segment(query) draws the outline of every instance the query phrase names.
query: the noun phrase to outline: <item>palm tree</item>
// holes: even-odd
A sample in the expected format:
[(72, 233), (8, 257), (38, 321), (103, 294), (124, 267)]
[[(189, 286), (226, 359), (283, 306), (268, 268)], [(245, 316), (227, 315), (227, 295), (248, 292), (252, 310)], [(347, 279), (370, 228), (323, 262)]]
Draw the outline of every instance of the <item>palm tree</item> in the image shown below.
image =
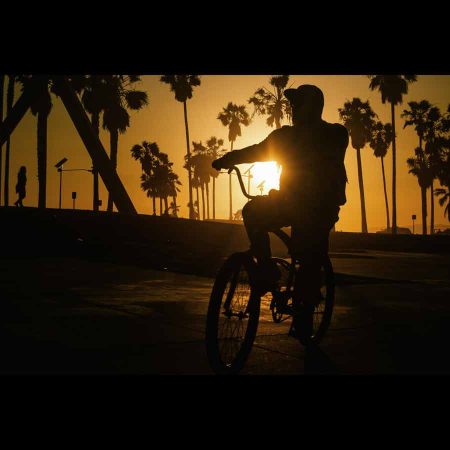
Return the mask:
[(357, 157), (358, 175), (360, 194), (361, 208), (362, 230), (363, 234), (368, 232), (366, 214), (362, 164), (360, 151), (371, 138), (374, 119), (376, 115), (371, 108), (368, 101), (363, 102), (358, 98), (353, 98), (353, 100), (345, 103), (343, 108), (339, 108), (339, 115), (344, 125), (348, 130), (351, 137), (352, 146), (356, 149)]
[(281, 123), (285, 116), (289, 119), (291, 116), (291, 111), (290, 102), (283, 95), (289, 81), (289, 75), (280, 75), (278, 76), (271, 76), (269, 83), (275, 89), (271, 90), (264, 87), (258, 89), (247, 102), (254, 105), (253, 117), (255, 114), (268, 116), (266, 121), (267, 125), (271, 127), (275, 126), (277, 129), (281, 128)]
[(432, 106), (427, 100), (423, 100), (419, 102), (412, 101), (407, 103), (410, 109), (405, 109), (401, 115), (401, 117), (405, 119), (404, 128), (409, 126), (413, 126), (418, 136), (419, 140), (419, 148), (423, 151), (423, 144), (422, 144), (426, 130), (427, 116)]
[(442, 208), (445, 204), (446, 204), (444, 212), (447, 216), (447, 217), (450, 222), (450, 190), (449, 186), (445, 186), (445, 188), (437, 188), (435, 191), (435, 195), (442, 198), (439, 198), (439, 203)]
[(431, 174), (427, 159), (425, 158), (422, 150), (418, 146), (415, 150), (415, 157), (409, 158), (407, 159), (407, 163), (410, 173), (417, 177), (419, 185), (421, 190), (422, 210), (422, 223), (423, 235), (427, 235), (427, 221), (426, 223), (427, 210), (426, 191), (430, 184), (431, 178)]
[[(139, 110), (148, 104), (148, 96), (146, 92), (137, 90), (132, 88), (133, 84), (140, 81), (140, 76), (134, 75), (109, 75), (105, 77), (107, 93), (106, 103), (103, 114), (103, 128), (108, 130), (110, 134), (110, 159), (115, 171), (117, 167), (118, 143), (119, 133), (124, 133), (130, 124), (130, 117), (127, 109), (135, 110)], [(111, 194), (109, 192), (107, 211), (113, 212), (113, 202)]]
[(172, 211), (172, 216), (174, 217), (178, 217), (179, 207), (180, 206), (177, 206), (175, 201), (173, 201), (170, 203), (169, 210)]
[(432, 107), (428, 112), (425, 127), (425, 138), (426, 142), (425, 149), (425, 153), (427, 157), (431, 174), (430, 191), (430, 234), (434, 234), (434, 179), (437, 178), (443, 150), (446, 140), (443, 135), (446, 127), (441, 113), (438, 107)]
[[(10, 159), (11, 143), (9, 135), (6, 143), (5, 162), (5, 167), (4, 190), (4, 205), (7, 206), (9, 205), (9, 175)], [(12, 74), (8, 74), (8, 82), (6, 104), (7, 102), (7, 116), (12, 109), (14, 101), (14, 92), (16, 77), (16, 75)]]
[[(4, 74), (0, 74), (0, 123), (3, 122), (3, 110), (4, 90), (4, 82), (5, 76)], [(1, 204), (1, 197), (2, 191), (1, 193), (2, 172), (3, 150), (3, 146), (4, 145), (0, 144), (0, 206)]]
[[(192, 98), (193, 92), (193, 87), (201, 85), (200, 77), (197, 75), (163, 75), (160, 80), (162, 82), (170, 85), (171, 91), (175, 93), (175, 99), (183, 104), (186, 136), (187, 156), (187, 160), (189, 161), (191, 156), (190, 151), (190, 143), (188, 123), (187, 100)], [(188, 171), (189, 191), (189, 218), (193, 220), (195, 215), (193, 209), (191, 173), (191, 166), (190, 162), (187, 166)]]
[(155, 167), (159, 164), (160, 151), (156, 142), (151, 143), (143, 140), (142, 144), (137, 144), (132, 147), (131, 152), (132, 158), (140, 162), (142, 171), (141, 180), (141, 187), (147, 194), (147, 196), (152, 198), (153, 211), (153, 215), (156, 215), (156, 195), (157, 197), (156, 184), (154, 178)]
[(215, 218), (215, 181), (218, 176), (221, 173), (211, 167), (211, 163), (222, 156), (224, 152), (223, 145), (223, 139), (218, 139), (214, 135), (208, 140), (206, 142), (207, 153), (210, 160), (209, 166), (209, 170), (210, 176), (212, 180), (213, 193), (212, 200), (212, 214), (214, 220)]
[(386, 230), (390, 229), (389, 207), (388, 202), (385, 173), (384, 162), (384, 157), (386, 156), (388, 149), (391, 144), (393, 136), (391, 123), (384, 124), (379, 121), (374, 124), (372, 130), (372, 134), (370, 142), (370, 146), (374, 151), (374, 156), (381, 159), (382, 173), (386, 212), (387, 226)]
[(30, 89), (34, 90), (38, 93), (33, 101), (31, 105), (31, 111), (33, 115), (37, 116), (37, 149), (38, 171), (38, 181), (39, 185), (38, 196), (38, 208), (46, 209), (46, 186), (47, 152), (47, 120), (53, 105), (50, 92), (54, 92), (53, 88), (53, 84), (49, 77), (32, 75), (19, 75), (18, 80), (22, 86), (22, 91), (26, 89)]
[(395, 121), (395, 105), (403, 103), (403, 95), (407, 95), (409, 83), (417, 81), (417, 77), (414, 75), (369, 75), (370, 82), (369, 86), (371, 90), (380, 90), (383, 105), (388, 101), (391, 105), (391, 119), (393, 135), (392, 148), (392, 160), (393, 164), (392, 171), (392, 233), (397, 235), (397, 219), (396, 196), (396, 144)]
[[(231, 144), (230, 152), (233, 150), (233, 145), (238, 136), (241, 136), (241, 125), (248, 126), (251, 122), (249, 115), (246, 109), (245, 105), (237, 105), (231, 102), (229, 102), (227, 106), (223, 108), (222, 112), (219, 113), (218, 118), (221, 121), (222, 125), (228, 127), (228, 138)], [(229, 174), (229, 200), (230, 198), (229, 220), (233, 220), (232, 197), (232, 181), (231, 174)]]

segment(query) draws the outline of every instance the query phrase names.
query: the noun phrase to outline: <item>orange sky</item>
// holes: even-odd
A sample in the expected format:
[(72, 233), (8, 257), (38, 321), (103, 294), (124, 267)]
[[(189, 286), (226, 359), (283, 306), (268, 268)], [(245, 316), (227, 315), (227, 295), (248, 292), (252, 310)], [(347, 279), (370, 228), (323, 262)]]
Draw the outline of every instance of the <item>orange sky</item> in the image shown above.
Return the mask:
[[(180, 215), (187, 218), (187, 173), (182, 167), (186, 147), (182, 104), (176, 101), (168, 85), (160, 83), (157, 75), (144, 76), (139, 88), (147, 91), (150, 105), (138, 113), (131, 113), (131, 126), (127, 132), (119, 137), (118, 173), (139, 213), (151, 214), (151, 202), (139, 188), (140, 165), (129, 157), (131, 146), (144, 140), (157, 142), (161, 150), (168, 153), (183, 184), (177, 203), (181, 205)], [(244, 105), (257, 88), (268, 85), (269, 75), (206, 75), (201, 77), (201, 86), (195, 88), (193, 99), (188, 101), (188, 109), (191, 141), (204, 141), (212, 136), (223, 138), (228, 146), (226, 130), (217, 119), (218, 112), (230, 101)], [(416, 178), (408, 174), (406, 160), (413, 152), (417, 144), (417, 136), (412, 128), (404, 129), (400, 114), (408, 101), (419, 101), (425, 99), (444, 110), (450, 102), (450, 76), (418, 75), (418, 81), (410, 86), (409, 94), (404, 98), (404, 104), (397, 108), (397, 204), (398, 226), (411, 226), (411, 214), (417, 214), (420, 223), (420, 192)], [(60, 99), (54, 98), (54, 106), (48, 121), (48, 160), (47, 207), (58, 207), (59, 179), (54, 164), (64, 157), (70, 159), (65, 168), (90, 168), (91, 161)], [(316, 76), (292, 75), (290, 81), (294, 87), (306, 83), (318, 85), (324, 92), (325, 98), (324, 119), (330, 122), (338, 122), (338, 108), (355, 96), (368, 101), (383, 122), (390, 121), (390, 107), (382, 104), (379, 93), (370, 91), (368, 87), (369, 81), (366, 76), (346, 75), (333, 76), (329, 75)], [(26, 165), (28, 173), (27, 195), (24, 205), (37, 206), (36, 119), (29, 111), (12, 136), (11, 152), (10, 205), (16, 200), (14, 189), (19, 166)], [(377, 231), (386, 225), (380, 160), (374, 157), (368, 146), (362, 153), (362, 159), (366, 197), (367, 218), (369, 231)], [(347, 188), (347, 203), (342, 209), (336, 230), (349, 231), (360, 231), (361, 224), (356, 159), (356, 151), (349, 145), (345, 161), (349, 180)], [(92, 175), (87, 172), (64, 173), (63, 198), (63, 207), (70, 208), (72, 204), (71, 191), (78, 191), (77, 208), (92, 209)], [(265, 118), (255, 117), (251, 125), (243, 130), (242, 137), (235, 142), (235, 148), (241, 148), (263, 140), (271, 130), (265, 123)], [(228, 218), (228, 176), (220, 175), (216, 187), (217, 193), (216, 218)], [(236, 212), (245, 202), (236, 180), (233, 191), (233, 208)], [(391, 154), (389, 150), (386, 164), (389, 201), (391, 200)], [(436, 224), (448, 225), (441, 208), (436, 201)], [(100, 137), (105, 147), (109, 153), (109, 135), (103, 130)], [(100, 197), (103, 201), (102, 209), (106, 207), (107, 193), (101, 182)], [(20, 93), (17, 87), (16, 96)]]

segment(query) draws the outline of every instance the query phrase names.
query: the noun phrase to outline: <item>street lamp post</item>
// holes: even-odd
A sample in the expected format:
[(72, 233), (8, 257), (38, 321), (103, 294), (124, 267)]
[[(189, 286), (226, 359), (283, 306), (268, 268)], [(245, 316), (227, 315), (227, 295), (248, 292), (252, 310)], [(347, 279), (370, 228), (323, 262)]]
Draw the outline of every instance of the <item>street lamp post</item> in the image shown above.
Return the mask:
[(64, 164), (69, 160), (66, 158), (64, 158), (58, 162), (55, 166), (57, 169), (60, 175), (59, 192), (59, 209), (61, 209), (62, 188), (62, 180), (63, 164)]
[[(64, 164), (69, 160), (66, 158), (64, 158), (55, 165), (55, 166), (60, 174), (59, 196), (59, 209), (61, 209), (62, 195), (62, 172), (83, 171), (89, 172), (93, 174), (94, 176), (94, 170), (92, 169), (86, 169), (82, 168), (76, 169), (63, 169), (63, 164)], [(73, 193), (72, 194), (72, 198), (74, 202), (76, 198), (76, 193)], [(73, 206), (75, 206), (75, 204), (73, 201)], [(75, 198), (73, 195), (75, 194)]]

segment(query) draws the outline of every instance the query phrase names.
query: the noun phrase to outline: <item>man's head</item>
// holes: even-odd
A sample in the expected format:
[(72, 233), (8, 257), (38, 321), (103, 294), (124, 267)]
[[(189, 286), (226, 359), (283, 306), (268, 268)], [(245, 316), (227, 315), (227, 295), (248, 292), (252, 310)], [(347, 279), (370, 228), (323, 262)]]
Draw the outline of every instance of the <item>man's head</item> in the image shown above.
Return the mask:
[(302, 123), (309, 123), (321, 120), (322, 113), (324, 105), (324, 96), (322, 91), (317, 86), (304, 84), (295, 89), (288, 89), (284, 91), (285, 97), (290, 101), (292, 108), (292, 118), (294, 125)]

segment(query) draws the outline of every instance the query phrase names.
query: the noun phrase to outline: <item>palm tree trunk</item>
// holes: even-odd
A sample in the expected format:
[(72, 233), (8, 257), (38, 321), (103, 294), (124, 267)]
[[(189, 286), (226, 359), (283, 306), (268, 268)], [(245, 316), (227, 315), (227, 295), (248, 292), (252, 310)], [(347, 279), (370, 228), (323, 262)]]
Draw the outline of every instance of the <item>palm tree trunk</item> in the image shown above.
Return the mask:
[(431, 194), (430, 201), (430, 235), (433, 234), (434, 234), (434, 185), (433, 181), (435, 180), (431, 180), (430, 191), (430, 196)]
[(209, 196), (209, 183), (206, 183), (206, 198), (207, 214), (207, 218), (209, 221), (210, 217)]
[(189, 218), (194, 219), (193, 203), (192, 186), (192, 179), (190, 159), (191, 154), (190, 153), (190, 145), (189, 132), (188, 123), (187, 106), (187, 102), (185, 101), (183, 102), (184, 110), (184, 115), (186, 135), (187, 150), (188, 162), (188, 176), (189, 198)]
[(367, 225), (366, 212), (365, 203), (364, 188), (363, 179), (362, 164), (360, 150), (359, 148), (356, 149), (357, 155), (358, 177), (360, 194), (361, 208), (362, 231), (363, 233), (367, 233), (368, 232)]
[(177, 216), (177, 208), (176, 197), (174, 194), (173, 199), (173, 203), (174, 209), (173, 214), (176, 218)]
[[(3, 108), (4, 88), (4, 82), (5, 76), (4, 74), (0, 74), (0, 122), (3, 122)], [(2, 168), (3, 154), (3, 145), (0, 145), (0, 206), (1, 204), (1, 199), (2, 193), (1, 189), (2, 183), (2, 172), (3, 166)]]
[(387, 229), (385, 230), (389, 230), (390, 226), (389, 207), (388, 203), (388, 199), (387, 192), (385, 174), (384, 163), (384, 159), (382, 156), (381, 158), (382, 171), (383, 183), (384, 193), (385, 199), (386, 211)]
[(427, 208), (426, 191), (426, 187), (421, 187), (421, 191), (422, 209), (422, 223), (423, 235), (427, 235)]
[(393, 234), (397, 234), (397, 222), (396, 199), (396, 143), (395, 120), (395, 107), (393, 102), (391, 102), (392, 132), (393, 130), (392, 151), (392, 165), (393, 163), (392, 172), (392, 231)]
[[(99, 177), (98, 170), (95, 165), (92, 159), (93, 181), (93, 210), (98, 212), (99, 208)], [(96, 113), (92, 114), (92, 124), (95, 132), (99, 137), (99, 126), (100, 114), (96, 112)]]
[[(118, 143), (118, 130), (116, 129), (111, 131), (110, 132), (110, 158), (113, 168), (115, 172), (117, 167)], [(108, 194), (108, 198), (107, 211), (109, 212), (113, 212), (113, 199), (110, 191)]]
[[(10, 136), (9, 136), (6, 143), (5, 163), (4, 194), (4, 205), (7, 206), (9, 205), (9, 179), (10, 157), (10, 147), (11, 145)], [(14, 94), (15, 76), (8, 75), (7, 102), (7, 112), (8, 116), (12, 109), (14, 101)]]
[(162, 197), (159, 197), (160, 203), (160, 215), (161, 217), (163, 213), (162, 208), (163, 210), (162, 205)]
[[(232, 175), (230, 172), (229, 177), (229, 220), (231, 220), (233, 219), (232, 206)], [(233, 141), (231, 141), (231, 147), (230, 151), (233, 151)]]
[(213, 219), (215, 220), (216, 216), (215, 218), (215, 178), (213, 178), (213, 197), (212, 201), (213, 200), (212, 204), (213, 208)]
[(37, 127), (37, 142), (38, 164), (38, 180), (39, 184), (38, 197), (38, 207), (42, 209), (46, 209), (46, 176), (47, 154), (47, 123), (48, 115), (45, 113), (38, 112), (37, 119), (38, 122)]
[(200, 219), (200, 212), (199, 195), (199, 190), (197, 186), (196, 188), (196, 194), (197, 208), (197, 212), (198, 214), (196, 215), (196, 219)]
[(167, 213), (168, 215), (168, 208), (169, 210), (168, 203), (168, 199), (166, 195), (164, 198), (164, 203), (165, 209), (164, 214), (166, 214)]
[(202, 202), (202, 212), (203, 220), (205, 220), (205, 200), (204, 189), (204, 185), (203, 182), (201, 186)]
[(153, 211), (153, 215), (156, 215), (156, 196), (154, 195), (152, 195), (152, 199)]

